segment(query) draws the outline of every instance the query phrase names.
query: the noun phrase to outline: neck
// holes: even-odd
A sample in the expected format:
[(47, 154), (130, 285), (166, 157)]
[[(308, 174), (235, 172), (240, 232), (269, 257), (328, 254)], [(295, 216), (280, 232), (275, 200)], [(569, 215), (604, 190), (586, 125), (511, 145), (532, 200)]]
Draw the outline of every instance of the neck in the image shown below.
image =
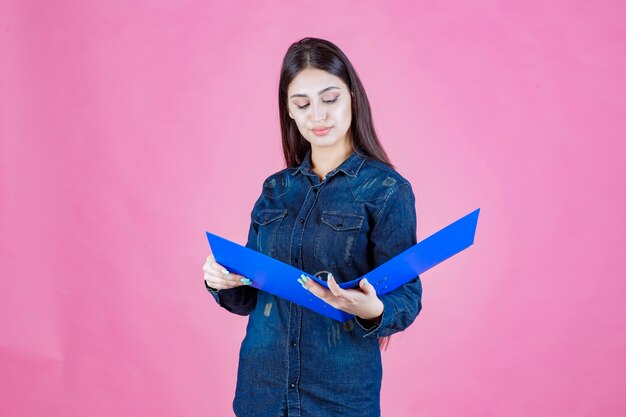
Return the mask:
[(329, 147), (312, 147), (311, 152), (311, 157), (312, 169), (323, 181), (326, 176), (326, 174), (336, 168), (350, 156), (353, 151), (352, 145), (346, 141), (337, 144), (337, 146)]

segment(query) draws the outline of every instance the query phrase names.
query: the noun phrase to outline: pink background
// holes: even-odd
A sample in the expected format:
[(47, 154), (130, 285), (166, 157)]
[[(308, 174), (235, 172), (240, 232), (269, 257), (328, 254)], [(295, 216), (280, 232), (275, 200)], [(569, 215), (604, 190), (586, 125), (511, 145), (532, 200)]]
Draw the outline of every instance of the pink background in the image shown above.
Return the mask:
[(205, 229), (244, 244), (251, 210), (265, 176), (283, 168), (276, 103), (279, 64), (289, 44), (307, 35), (327, 38), (342, 48), (353, 62), (369, 95), (377, 130), (397, 169), (413, 183), (417, 199), (419, 241), (479, 206), (481, 210), (475, 246), (423, 275), (424, 309), (412, 327), (392, 338), (390, 349), (384, 353), (383, 414), (389, 416), (623, 416), (626, 412), (626, 385), (624, 147), (626, 124), (625, 3), (619, 1), (317, 2), (89, 1), (38, 2), (21, 0), (0, 2), (0, 283), (0, 414), (10, 416), (230, 416), (238, 351), (247, 320), (219, 308), (204, 288), (201, 266), (209, 252)]

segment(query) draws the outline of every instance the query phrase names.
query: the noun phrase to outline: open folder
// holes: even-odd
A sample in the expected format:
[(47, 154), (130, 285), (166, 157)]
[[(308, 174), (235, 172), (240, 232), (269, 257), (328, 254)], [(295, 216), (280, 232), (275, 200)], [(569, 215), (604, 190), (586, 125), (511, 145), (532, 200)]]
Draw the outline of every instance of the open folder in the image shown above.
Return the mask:
[[(251, 286), (265, 291), (342, 322), (352, 319), (353, 315), (337, 309), (317, 297), (301, 286), (297, 280), (303, 274), (328, 288), (326, 282), (297, 268), (211, 233), (206, 233), (212, 252), (217, 262), (232, 272), (245, 276), (251, 280)], [(361, 277), (339, 284), (341, 288), (355, 288), (359, 286), (359, 281), (366, 277), (376, 290), (378, 295), (382, 295), (393, 290), (473, 244), (480, 207), (387, 261)]]

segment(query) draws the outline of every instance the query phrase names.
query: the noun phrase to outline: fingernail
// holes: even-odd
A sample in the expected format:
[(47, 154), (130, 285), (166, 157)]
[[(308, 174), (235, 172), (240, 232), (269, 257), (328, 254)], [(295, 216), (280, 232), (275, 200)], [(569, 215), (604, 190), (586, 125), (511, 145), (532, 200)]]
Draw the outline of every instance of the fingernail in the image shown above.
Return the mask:
[(229, 271), (225, 269), (222, 269), (222, 273), (226, 275), (229, 274)]
[(309, 278), (306, 276), (302, 274), (301, 273), (301, 277), (304, 282), (308, 282), (310, 278)]
[(303, 282), (302, 278), (298, 278), (297, 280), (300, 284), (304, 286), (304, 282)]
[(333, 279), (334, 281), (334, 277), (332, 273), (329, 273), (328, 278), (329, 279)]
[(240, 281), (245, 284), (249, 284), (251, 281), (250, 279), (246, 278), (241, 278)]

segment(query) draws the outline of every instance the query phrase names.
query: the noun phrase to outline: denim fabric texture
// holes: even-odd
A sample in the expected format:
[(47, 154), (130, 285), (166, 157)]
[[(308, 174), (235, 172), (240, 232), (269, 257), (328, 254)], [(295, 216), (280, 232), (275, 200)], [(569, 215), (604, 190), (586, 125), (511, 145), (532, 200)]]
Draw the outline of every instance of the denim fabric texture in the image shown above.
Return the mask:
[[(379, 325), (373, 326), (358, 318), (342, 323), (255, 288), (247, 286), (219, 291), (206, 287), (220, 306), (235, 314), (249, 316), (245, 337), (240, 348), (236, 390), (233, 406), (236, 416), (279, 416), (285, 397), (289, 416), (379, 416), (382, 368), (378, 337), (388, 336), (405, 329), (414, 321), (422, 307), (422, 288), (420, 277), (415, 278), (392, 292), (379, 296), (385, 308)], [(247, 247), (324, 279), (330, 271), (338, 282), (345, 282), (363, 275), (416, 243), (416, 222), (415, 199), (411, 184), (396, 171), (355, 151), (339, 166), (327, 174), (323, 182), (311, 169), (310, 149), (300, 167), (285, 168), (264, 180), (261, 194), (252, 209)]]

